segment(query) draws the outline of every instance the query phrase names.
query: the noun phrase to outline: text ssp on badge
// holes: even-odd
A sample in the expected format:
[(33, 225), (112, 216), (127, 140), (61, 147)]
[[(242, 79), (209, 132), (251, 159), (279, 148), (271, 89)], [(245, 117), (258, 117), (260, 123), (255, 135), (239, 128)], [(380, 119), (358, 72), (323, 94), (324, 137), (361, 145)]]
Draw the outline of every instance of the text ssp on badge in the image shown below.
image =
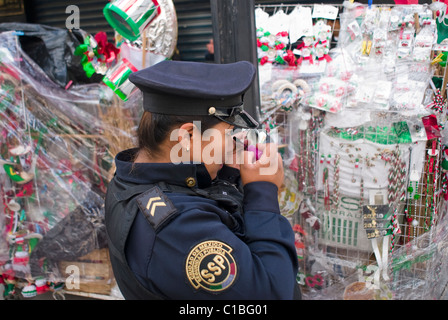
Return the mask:
[(268, 305), (247, 304), (249, 305), (239, 304), (227, 304), (219, 307), (215, 306), (200, 306), (185, 304), (187, 305), (179, 307), (179, 315), (191, 315), (206, 316), (207, 318), (212, 317), (215, 315), (226, 315), (230, 316), (235, 315), (268, 315)]

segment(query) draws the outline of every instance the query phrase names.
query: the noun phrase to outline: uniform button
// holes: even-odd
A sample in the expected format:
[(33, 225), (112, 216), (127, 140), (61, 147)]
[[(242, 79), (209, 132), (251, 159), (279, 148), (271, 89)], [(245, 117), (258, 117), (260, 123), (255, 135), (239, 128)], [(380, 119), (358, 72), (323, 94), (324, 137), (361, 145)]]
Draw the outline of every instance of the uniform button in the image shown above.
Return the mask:
[(210, 107), (208, 111), (209, 113), (209, 115), (214, 115), (216, 112), (216, 108), (214, 107)]
[(186, 180), (186, 185), (191, 188), (192, 186), (193, 188), (196, 184), (196, 182), (195, 178), (191, 177), (188, 177)]

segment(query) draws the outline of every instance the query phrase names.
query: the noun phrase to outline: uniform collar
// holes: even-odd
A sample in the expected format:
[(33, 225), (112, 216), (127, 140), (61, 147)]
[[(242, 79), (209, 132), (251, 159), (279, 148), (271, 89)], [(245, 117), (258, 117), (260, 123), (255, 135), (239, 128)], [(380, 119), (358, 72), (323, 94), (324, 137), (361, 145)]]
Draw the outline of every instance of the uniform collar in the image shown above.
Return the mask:
[(118, 153), (115, 159), (116, 167), (116, 176), (122, 180), (127, 182), (139, 184), (150, 184), (162, 181), (174, 185), (204, 188), (209, 187), (211, 184), (212, 180), (204, 164), (184, 164), (162, 163), (134, 163), (133, 160), (135, 157), (138, 149), (129, 149)]

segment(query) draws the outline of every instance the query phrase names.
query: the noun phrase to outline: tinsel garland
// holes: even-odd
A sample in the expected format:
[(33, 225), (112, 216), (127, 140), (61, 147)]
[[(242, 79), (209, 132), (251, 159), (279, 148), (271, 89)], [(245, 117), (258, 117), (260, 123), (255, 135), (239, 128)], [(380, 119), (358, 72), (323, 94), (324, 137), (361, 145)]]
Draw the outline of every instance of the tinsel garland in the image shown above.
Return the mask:
[(436, 89), (436, 91), (434, 95), (433, 102), (428, 105), (427, 108), (430, 108), (435, 111), (439, 113), (441, 113), (443, 112), (443, 108), (445, 104), (445, 100), (442, 95), (440, 89)]

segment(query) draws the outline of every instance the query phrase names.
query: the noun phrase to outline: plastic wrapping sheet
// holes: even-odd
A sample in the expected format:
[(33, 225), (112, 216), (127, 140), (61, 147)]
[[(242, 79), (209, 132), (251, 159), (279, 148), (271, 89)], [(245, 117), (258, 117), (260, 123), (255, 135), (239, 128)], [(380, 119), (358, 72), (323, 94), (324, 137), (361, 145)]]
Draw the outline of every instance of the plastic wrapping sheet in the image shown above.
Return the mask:
[[(447, 278), (437, 271), (446, 269), (444, 243), (446, 235), (446, 188), (440, 186), (445, 173), (440, 171), (443, 133), (437, 132), (436, 117), (425, 113), (419, 116), (400, 113), (371, 112), (367, 119), (349, 114), (312, 114), (309, 124), (311, 130), (304, 131), (299, 129), (297, 116), (293, 113), (290, 118), (291, 147), (296, 154), (296, 163), (285, 171), (289, 188), (289, 194), (299, 200), (298, 209), (291, 219), (296, 236), (296, 247), (300, 265), (298, 281), (301, 285), (305, 299), (354, 299), (358, 300), (387, 299), (446, 299)], [(285, 208), (290, 208), (292, 204), (285, 202)]]
[(392, 279), (390, 288), (394, 295), (394, 299), (403, 300), (434, 299), (446, 299), (447, 269), (447, 245), (448, 237), (447, 220), (444, 216), (432, 230), (416, 238), (404, 246), (392, 251), (388, 266)]
[[(93, 253), (88, 262), (96, 266), (101, 258), (94, 258), (96, 252), (106, 247), (104, 220), (104, 197), (108, 182), (114, 174), (114, 158), (117, 152), (134, 145), (133, 138), (140, 114), (140, 95), (136, 94), (124, 104), (105, 84), (73, 85), (68, 91), (54, 83), (40, 67), (21, 50), (18, 38), (13, 32), (0, 33), (0, 152), (2, 165), (0, 169), (2, 208), (0, 223), (2, 231), (0, 242), (0, 272), (10, 288), (5, 291), (5, 297), (11, 297), (21, 291), (23, 296), (28, 297), (49, 289), (57, 283), (64, 283), (69, 275), (60, 265), (65, 261), (75, 261)], [(102, 279), (111, 287), (113, 277), (110, 273), (84, 276), (81, 271), (79, 281), (83, 283), (92, 279)], [(103, 268), (108, 263), (102, 258)]]
[(7, 32), (20, 30), (21, 36), (19, 40), (20, 45), (23, 50), (45, 73), (54, 83), (64, 87), (71, 81), (76, 84), (81, 84), (96, 83), (101, 81), (101, 74), (95, 74), (88, 77), (82, 67), (80, 68), (82, 61), (81, 57), (72, 54), (81, 43), (84, 33), (82, 30), (70, 30), (52, 27), (38, 24), (10, 22), (10, 23), (0, 23), (0, 32)]

